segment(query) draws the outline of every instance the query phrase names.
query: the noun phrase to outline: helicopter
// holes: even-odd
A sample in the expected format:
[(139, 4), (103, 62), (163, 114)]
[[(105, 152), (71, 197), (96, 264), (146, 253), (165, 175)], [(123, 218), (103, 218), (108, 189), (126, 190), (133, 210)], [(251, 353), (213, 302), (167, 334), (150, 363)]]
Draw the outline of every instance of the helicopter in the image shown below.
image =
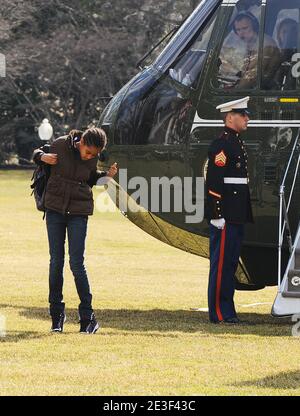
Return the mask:
[[(299, 226), (300, 212), (300, 179), (299, 170), (300, 140), (300, 0), (203, 0), (172, 36), (167, 45), (151, 64), (146, 66), (115, 95), (101, 114), (100, 124), (109, 137), (108, 157), (116, 160), (121, 168), (126, 169), (127, 180), (140, 175), (150, 182), (153, 177), (164, 178), (192, 178), (192, 202), (197, 198), (198, 177), (205, 181), (209, 147), (212, 141), (220, 135), (224, 125), (216, 108), (219, 104), (249, 96), (249, 106), (251, 117), (245, 137), (248, 156), (249, 183), (255, 223), (246, 226), (246, 232), (239, 264), (235, 279), (236, 290), (257, 290), (276, 285), (282, 278), (291, 254), (288, 239), (295, 238)], [(209, 225), (204, 218), (205, 193), (202, 189), (201, 197), (202, 213), (196, 222), (186, 222), (187, 212), (174, 209), (174, 194), (169, 213), (162, 209), (127, 210), (125, 215), (134, 223), (148, 233), (167, 244), (205, 258), (209, 258)], [(132, 199), (135, 190), (121, 186), (119, 177), (118, 207), (125, 198)], [(279, 243), (278, 229), (282, 230), (282, 220), (290, 234)], [(284, 191), (289, 201), (280, 203), (279, 195), (283, 177), (285, 178)], [(136, 205), (143, 205), (142, 201), (135, 198)], [(150, 197), (153, 190), (150, 186), (148, 191)], [(280, 251), (280, 257), (278, 262), (278, 247)]]

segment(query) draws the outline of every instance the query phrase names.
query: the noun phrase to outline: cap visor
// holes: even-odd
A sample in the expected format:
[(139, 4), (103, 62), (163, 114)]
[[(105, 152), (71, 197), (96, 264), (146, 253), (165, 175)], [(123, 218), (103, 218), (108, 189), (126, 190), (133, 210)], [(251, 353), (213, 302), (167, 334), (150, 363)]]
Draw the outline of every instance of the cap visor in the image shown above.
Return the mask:
[(233, 109), (232, 112), (235, 112), (243, 115), (247, 115), (250, 116), (251, 114), (251, 112), (247, 109)]

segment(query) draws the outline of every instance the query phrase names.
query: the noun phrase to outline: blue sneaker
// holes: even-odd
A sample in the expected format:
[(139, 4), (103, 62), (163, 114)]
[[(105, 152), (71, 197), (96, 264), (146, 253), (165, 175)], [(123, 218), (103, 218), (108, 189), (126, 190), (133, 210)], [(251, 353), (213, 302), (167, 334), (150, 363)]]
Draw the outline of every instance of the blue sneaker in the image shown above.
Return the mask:
[(52, 316), (52, 326), (50, 331), (53, 332), (63, 332), (63, 327), (66, 320), (66, 317), (65, 313), (60, 313), (62, 314)]
[(80, 320), (80, 333), (95, 334), (100, 327), (100, 326), (95, 317), (94, 313), (92, 313), (91, 318), (88, 320)]

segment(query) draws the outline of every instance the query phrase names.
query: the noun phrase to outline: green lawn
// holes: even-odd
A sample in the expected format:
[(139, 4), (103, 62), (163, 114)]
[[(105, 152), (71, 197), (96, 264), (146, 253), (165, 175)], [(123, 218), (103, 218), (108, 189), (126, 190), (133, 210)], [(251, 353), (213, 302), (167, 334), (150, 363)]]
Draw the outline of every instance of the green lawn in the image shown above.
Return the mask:
[(300, 391), (299, 353), (300, 339), (291, 336), (292, 323), (288, 320), (276, 320), (269, 315), (276, 292), (276, 287), (257, 292), (237, 292), (235, 297), (238, 313), (242, 319), (248, 320), (250, 324), (242, 327), (216, 326), (209, 324), (206, 311), (190, 311), (191, 308), (206, 308), (208, 261), (160, 243), (136, 227), (118, 213), (96, 214), (90, 218), (86, 255), (86, 263), (94, 298), (94, 307), (102, 328), (95, 336), (78, 335), (77, 310), (78, 300), (73, 280), (66, 260), (65, 289), (67, 320), (64, 334), (51, 334), (47, 300), (48, 292), (48, 250), (45, 224), (42, 220), (42, 214), (36, 211), (29, 187), (31, 172), (0, 172), (1, 205), (0, 230), (0, 313), (5, 317), (7, 329), (5, 337), (0, 338), (0, 395), (298, 395)]

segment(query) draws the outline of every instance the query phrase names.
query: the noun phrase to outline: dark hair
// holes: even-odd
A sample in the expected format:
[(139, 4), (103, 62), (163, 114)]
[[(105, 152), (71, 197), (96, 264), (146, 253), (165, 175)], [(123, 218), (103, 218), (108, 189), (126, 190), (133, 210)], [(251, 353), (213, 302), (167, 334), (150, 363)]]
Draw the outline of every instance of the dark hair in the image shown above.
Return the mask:
[[(282, 20), (278, 26), (277, 33), (278, 45), (279, 43), (280, 48), (285, 49), (293, 49), (297, 48), (298, 32), (298, 23), (294, 20), (290, 18), (285, 18), (287, 19)], [(281, 44), (279, 37), (279, 33), (284, 25), (288, 25), (289, 26), (289, 30), (288, 37), (285, 44)]]
[(94, 146), (101, 149), (102, 150), (106, 147), (107, 143), (107, 138), (106, 134), (104, 130), (100, 128), (93, 127), (84, 131), (84, 132), (80, 130), (74, 129), (69, 132), (69, 136), (73, 140), (76, 138), (83, 139), (84, 144), (87, 146)]
[(259, 22), (257, 18), (250, 12), (240, 12), (235, 18), (232, 24), (232, 27), (235, 33), (237, 34), (236, 28), (235, 27), (235, 23), (240, 21), (244, 19), (247, 19), (251, 21), (252, 27), (254, 31), (258, 34), (259, 32)]
[(228, 114), (230, 113), (226, 112), (225, 113), (221, 113), (221, 117), (224, 123), (225, 125), (226, 123)]
[(93, 127), (93, 128), (86, 129), (82, 135), (82, 138), (85, 145), (90, 146), (94, 146), (98, 148), (104, 149), (106, 147), (107, 141), (107, 137), (105, 131), (100, 128)]

